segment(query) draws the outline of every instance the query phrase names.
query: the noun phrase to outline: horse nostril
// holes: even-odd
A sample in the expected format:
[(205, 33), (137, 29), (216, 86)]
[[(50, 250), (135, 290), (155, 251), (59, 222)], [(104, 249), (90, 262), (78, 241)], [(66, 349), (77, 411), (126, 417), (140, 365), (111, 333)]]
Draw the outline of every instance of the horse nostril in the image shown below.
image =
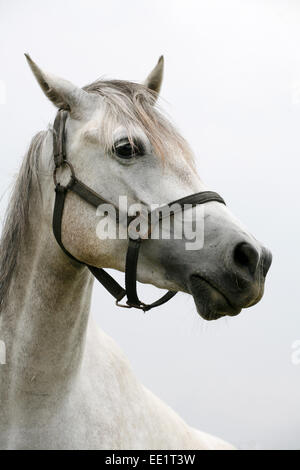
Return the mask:
[(234, 250), (233, 255), (234, 261), (239, 267), (248, 269), (252, 276), (254, 275), (258, 264), (259, 258), (259, 254), (253, 246), (246, 242), (242, 242), (237, 244)]

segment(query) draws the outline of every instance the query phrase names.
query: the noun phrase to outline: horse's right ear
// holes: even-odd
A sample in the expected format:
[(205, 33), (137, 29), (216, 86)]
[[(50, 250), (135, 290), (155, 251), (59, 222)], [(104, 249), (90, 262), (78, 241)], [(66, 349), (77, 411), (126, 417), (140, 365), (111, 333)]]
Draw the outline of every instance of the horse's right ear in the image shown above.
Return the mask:
[(58, 108), (68, 110), (76, 116), (80, 116), (80, 115), (88, 105), (90, 103), (91, 97), (88, 93), (68, 81), (47, 73), (41, 70), (28, 54), (24, 54), (28, 63), (41, 88), (50, 101)]

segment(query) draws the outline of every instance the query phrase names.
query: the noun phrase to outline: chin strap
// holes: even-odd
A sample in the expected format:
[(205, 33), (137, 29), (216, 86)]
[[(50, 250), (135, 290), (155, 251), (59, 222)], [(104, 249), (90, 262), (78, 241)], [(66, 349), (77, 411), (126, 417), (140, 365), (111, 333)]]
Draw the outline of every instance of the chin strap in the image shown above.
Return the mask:
[[(53, 176), (56, 195), (53, 216), (53, 233), (59, 245), (67, 256), (79, 263), (88, 267), (90, 271), (96, 278), (108, 291), (116, 300), (116, 305), (121, 307), (130, 308), (134, 307), (143, 310), (144, 312), (161, 305), (165, 303), (176, 295), (177, 291), (169, 291), (156, 301), (150, 304), (146, 304), (140, 301), (137, 292), (137, 266), (140, 246), (143, 238), (134, 239), (129, 236), (128, 248), (126, 257), (125, 278), (125, 289), (121, 287), (117, 281), (104, 270), (80, 261), (71, 254), (64, 246), (62, 242), (62, 235), (61, 231), (64, 206), (67, 193), (71, 191), (96, 208), (102, 204), (110, 204), (115, 207), (118, 221), (120, 217), (118, 207), (106, 200), (82, 182), (76, 178), (74, 169), (72, 165), (66, 158), (66, 144), (65, 125), (68, 112), (60, 109), (55, 119), (53, 129), (53, 148), (55, 167)], [(186, 203), (194, 206), (208, 202), (215, 201), (225, 204), (224, 200), (217, 193), (210, 191), (204, 191), (180, 199), (168, 204), (163, 207), (169, 207), (174, 204), (178, 204), (182, 209)], [(71, 176), (68, 184), (64, 186), (57, 181), (57, 170), (63, 167), (68, 167), (71, 173)], [(127, 226), (136, 217), (131, 217), (127, 216)], [(119, 303), (127, 295), (126, 305)], [(162, 218), (161, 214), (164, 208), (160, 208), (160, 214), (158, 218), (158, 223)], [(148, 220), (151, 219), (152, 212), (148, 212)]]

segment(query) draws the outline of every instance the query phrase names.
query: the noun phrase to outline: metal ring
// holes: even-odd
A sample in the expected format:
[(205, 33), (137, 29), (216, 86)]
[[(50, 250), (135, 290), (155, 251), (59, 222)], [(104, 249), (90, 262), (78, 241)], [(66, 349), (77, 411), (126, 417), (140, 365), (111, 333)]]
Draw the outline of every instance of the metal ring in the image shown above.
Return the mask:
[(120, 301), (116, 300), (115, 304), (117, 305), (115, 306), (126, 308), (133, 308), (140, 309), (145, 311), (145, 307), (148, 305), (142, 302), (141, 301), (140, 305), (130, 304), (121, 304)]
[(68, 160), (64, 160), (62, 164), (58, 166), (55, 167), (53, 174), (53, 179), (55, 186), (61, 185), (60, 184), (57, 180), (56, 174), (58, 169), (64, 166), (66, 166), (70, 169), (71, 173), (70, 181), (69, 182), (65, 187), (66, 188), (70, 188), (72, 185), (75, 179), (75, 172), (73, 166)]
[(116, 300), (115, 302), (116, 306), (126, 308), (132, 308), (132, 306), (130, 305), (125, 304), (121, 304), (119, 300)]

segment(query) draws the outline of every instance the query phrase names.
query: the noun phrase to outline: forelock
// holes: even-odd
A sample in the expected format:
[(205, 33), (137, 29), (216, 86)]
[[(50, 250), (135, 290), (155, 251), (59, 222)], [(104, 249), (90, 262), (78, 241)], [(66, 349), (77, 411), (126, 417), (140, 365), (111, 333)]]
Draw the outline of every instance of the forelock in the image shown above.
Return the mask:
[(157, 94), (143, 85), (133, 82), (117, 80), (97, 80), (83, 89), (90, 93), (94, 93), (101, 96), (105, 107), (101, 130), (101, 136), (107, 149), (111, 149), (113, 144), (113, 132), (117, 126), (121, 126), (125, 128), (130, 142), (133, 138), (133, 134), (136, 127), (140, 128), (146, 135), (152, 145), (155, 152), (161, 159), (165, 160), (180, 152), (185, 160), (192, 166), (194, 165), (192, 153), (188, 144), (175, 127), (156, 104)]

